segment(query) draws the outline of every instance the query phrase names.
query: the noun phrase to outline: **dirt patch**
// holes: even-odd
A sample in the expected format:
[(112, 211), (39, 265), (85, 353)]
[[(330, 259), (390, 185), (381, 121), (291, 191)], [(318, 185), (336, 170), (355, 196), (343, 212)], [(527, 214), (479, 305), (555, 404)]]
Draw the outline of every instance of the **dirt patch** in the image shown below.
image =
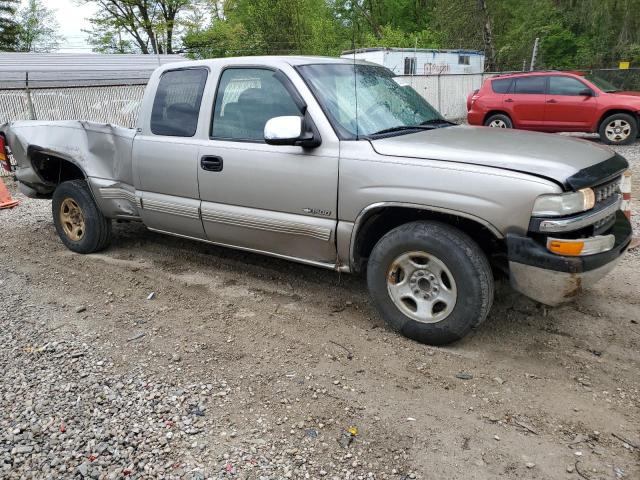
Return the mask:
[[(157, 235), (136, 224), (116, 225), (113, 245), (101, 255), (78, 256), (66, 250), (55, 235), (47, 202), (21, 198), (21, 207), (0, 213), (0, 317), (41, 342), (63, 341), (85, 346), (109, 365), (107, 377), (134, 375), (187, 391), (195, 385), (215, 385), (201, 403), (206, 407), (197, 434), (181, 430), (175, 434), (185, 441), (169, 443), (167, 455), (182, 468), (176, 476), (187, 476), (186, 464), (202, 472), (202, 477), (277, 478), (464, 478), (580, 478), (599, 479), (640, 478), (640, 453), (629, 443), (640, 444), (640, 253), (631, 251), (612, 275), (571, 304), (553, 309), (541, 307), (500, 285), (492, 313), (485, 323), (461, 342), (445, 348), (425, 347), (387, 330), (370, 305), (364, 280), (274, 259)], [(0, 415), (8, 429), (13, 423), (7, 398), (13, 380), (5, 377), (2, 384), (4, 407)], [(133, 458), (131, 476), (144, 476), (144, 464)], [(60, 478), (71, 476), (80, 463), (74, 456)], [(141, 414), (136, 418), (143, 426), (149, 414)]]

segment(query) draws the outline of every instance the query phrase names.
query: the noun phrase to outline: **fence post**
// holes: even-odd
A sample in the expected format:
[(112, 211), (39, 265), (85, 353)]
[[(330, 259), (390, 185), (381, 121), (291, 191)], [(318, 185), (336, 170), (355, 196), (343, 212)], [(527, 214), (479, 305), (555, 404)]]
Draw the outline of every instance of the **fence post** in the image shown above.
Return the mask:
[(35, 111), (32, 100), (29, 85), (29, 73), (27, 70), (25, 78), (25, 91), (27, 98), (27, 108), (28, 106), (30, 120), (37, 120), (35, 113)]

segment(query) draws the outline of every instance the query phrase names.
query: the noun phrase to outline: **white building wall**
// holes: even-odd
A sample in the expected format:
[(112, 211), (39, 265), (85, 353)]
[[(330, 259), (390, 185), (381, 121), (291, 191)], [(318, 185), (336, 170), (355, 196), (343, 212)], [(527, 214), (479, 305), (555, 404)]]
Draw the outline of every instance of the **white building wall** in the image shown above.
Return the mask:
[[(405, 74), (405, 58), (415, 58), (416, 68), (414, 74), (418, 75), (447, 74), (475, 74), (484, 72), (484, 55), (476, 52), (464, 51), (432, 51), (405, 49), (407, 50), (394, 49), (362, 52), (355, 54), (356, 58), (383, 65), (399, 75)], [(460, 64), (460, 56), (468, 57), (469, 64)], [(353, 58), (353, 53), (341, 56), (345, 58)]]

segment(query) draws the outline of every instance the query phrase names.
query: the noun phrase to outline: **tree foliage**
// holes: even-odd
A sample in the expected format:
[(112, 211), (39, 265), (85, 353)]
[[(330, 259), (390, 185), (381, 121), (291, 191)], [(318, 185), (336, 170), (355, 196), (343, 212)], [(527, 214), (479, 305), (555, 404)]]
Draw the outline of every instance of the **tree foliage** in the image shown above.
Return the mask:
[[(640, 0), (200, 0), (200, 14), (192, 14), (192, 21), (179, 13), (193, 10), (191, 2), (180, 0), (84, 0), (103, 5), (95, 24), (108, 31), (118, 31), (141, 52), (153, 51), (152, 34), (162, 39), (163, 51), (169, 52), (171, 48), (197, 58), (239, 55), (280, 54), (304, 54), (335, 55), (354, 47), (455, 48), (482, 50), (487, 54), (487, 69), (518, 70), (530, 64), (533, 44), (536, 38), (540, 38), (539, 54), (536, 66), (542, 68), (580, 68), (616, 66), (619, 60), (629, 60), (640, 66)], [(179, 12), (173, 18), (174, 35), (176, 26), (181, 28), (181, 42), (167, 42), (171, 22), (156, 8), (156, 16), (149, 20), (152, 26), (150, 30), (142, 15), (142, 4), (177, 4)], [(131, 13), (114, 15), (106, 4), (121, 4)]]
[(45, 6), (42, 0), (30, 0), (18, 11), (17, 50), (24, 52), (42, 52), (46, 53), (56, 50), (63, 38), (59, 33), (59, 25), (55, 17), (55, 11)]
[(193, 2), (186, 0), (81, 0), (85, 3), (93, 3), (97, 8), (97, 12), (90, 20), (91, 28), (87, 30), (90, 42), (96, 51), (104, 53), (129, 53), (136, 51), (143, 53), (165, 53), (170, 54), (174, 52), (175, 35), (180, 26), (180, 15), (190, 9)]
[(0, 51), (14, 51), (17, 49), (18, 41), (17, 36), (19, 27), (15, 19), (16, 13), (20, 5), (20, 0), (0, 0)]

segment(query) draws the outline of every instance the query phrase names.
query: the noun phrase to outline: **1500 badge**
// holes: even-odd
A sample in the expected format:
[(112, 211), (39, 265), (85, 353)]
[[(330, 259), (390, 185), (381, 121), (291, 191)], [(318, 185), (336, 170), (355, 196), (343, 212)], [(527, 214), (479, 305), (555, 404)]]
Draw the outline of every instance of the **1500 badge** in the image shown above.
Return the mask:
[(331, 216), (331, 211), (327, 210), (311, 208), (304, 208), (303, 211), (304, 212), (308, 214), (318, 215), (323, 216)]

